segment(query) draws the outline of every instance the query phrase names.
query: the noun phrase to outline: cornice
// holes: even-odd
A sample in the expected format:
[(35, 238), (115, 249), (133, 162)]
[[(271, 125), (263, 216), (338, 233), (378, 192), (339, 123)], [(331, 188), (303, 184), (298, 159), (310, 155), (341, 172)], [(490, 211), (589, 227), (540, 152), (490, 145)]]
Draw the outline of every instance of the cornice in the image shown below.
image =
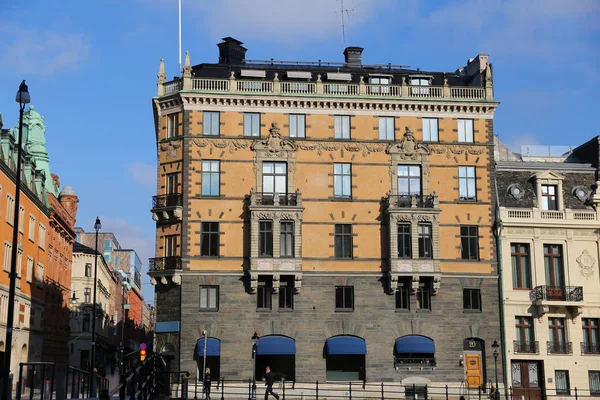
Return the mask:
[(222, 108), (249, 108), (272, 109), (275, 113), (287, 109), (302, 109), (314, 111), (379, 112), (425, 113), (423, 112), (442, 113), (450, 115), (463, 115), (474, 114), (486, 116), (491, 119), (499, 103), (495, 101), (454, 101), (431, 99), (394, 99), (368, 98), (321, 98), (317, 97), (311, 98), (287, 96), (252, 96), (236, 94), (205, 94), (193, 92), (180, 92), (176, 96), (155, 99), (155, 103), (163, 112), (178, 107), (188, 109), (213, 107)]

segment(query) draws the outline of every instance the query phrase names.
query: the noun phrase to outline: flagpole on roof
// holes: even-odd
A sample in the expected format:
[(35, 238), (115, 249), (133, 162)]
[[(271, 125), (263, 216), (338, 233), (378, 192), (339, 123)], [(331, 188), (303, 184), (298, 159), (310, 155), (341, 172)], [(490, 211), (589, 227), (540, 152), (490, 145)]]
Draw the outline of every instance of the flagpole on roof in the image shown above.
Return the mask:
[(182, 16), (182, 0), (179, 0), (178, 3), (178, 52), (179, 68), (178, 72), (181, 77), (182, 69)]

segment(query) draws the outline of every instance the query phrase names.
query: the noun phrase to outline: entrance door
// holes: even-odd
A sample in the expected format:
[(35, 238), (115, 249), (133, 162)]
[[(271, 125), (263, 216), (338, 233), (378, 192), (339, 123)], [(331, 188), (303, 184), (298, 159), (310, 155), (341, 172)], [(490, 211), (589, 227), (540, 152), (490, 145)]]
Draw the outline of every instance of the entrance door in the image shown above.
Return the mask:
[(483, 378), (481, 358), (481, 354), (477, 353), (465, 353), (465, 358), (466, 380), (469, 388), (477, 388), (481, 386), (483, 382)]
[(543, 375), (543, 366), (541, 362), (533, 361), (511, 361), (511, 372), (513, 392), (513, 399), (539, 400), (543, 400), (543, 384), (544, 380)]

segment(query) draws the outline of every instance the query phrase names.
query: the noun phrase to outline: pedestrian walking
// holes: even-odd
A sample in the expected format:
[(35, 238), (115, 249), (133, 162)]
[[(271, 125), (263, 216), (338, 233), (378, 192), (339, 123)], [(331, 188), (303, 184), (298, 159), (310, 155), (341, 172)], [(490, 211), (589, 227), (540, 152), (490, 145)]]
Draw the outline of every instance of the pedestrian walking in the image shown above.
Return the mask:
[(210, 395), (211, 385), (211, 377), (210, 368), (207, 367), (205, 370), (205, 373), (203, 385), (205, 395), (207, 400), (211, 399)]
[(266, 377), (265, 375), (266, 380), (265, 384), (267, 387), (265, 393), (265, 400), (268, 400), (269, 393), (277, 399), (275, 400), (279, 400), (279, 396), (277, 393), (273, 392), (272, 388), (274, 381), (273, 375), (270, 369), (270, 366), (266, 366)]

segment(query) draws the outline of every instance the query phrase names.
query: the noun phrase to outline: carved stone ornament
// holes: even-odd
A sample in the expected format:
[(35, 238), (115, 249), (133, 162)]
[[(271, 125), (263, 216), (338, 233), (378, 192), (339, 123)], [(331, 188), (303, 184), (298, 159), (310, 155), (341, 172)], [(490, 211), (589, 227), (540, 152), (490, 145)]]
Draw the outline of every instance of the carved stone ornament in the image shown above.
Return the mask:
[(585, 249), (580, 256), (576, 260), (579, 265), (581, 270), (581, 274), (584, 278), (588, 279), (594, 275), (594, 266), (596, 265), (596, 261), (592, 255)]
[(297, 146), (293, 141), (282, 138), (279, 128), (276, 123), (272, 123), (269, 130), (269, 134), (265, 139), (257, 140), (252, 144), (251, 149), (255, 151), (263, 151), (265, 156), (269, 156), (284, 157), (287, 152), (293, 152), (297, 150)]
[(486, 150), (483, 148), (474, 148), (470, 146), (456, 146), (436, 145), (432, 145), (430, 148), (433, 153), (438, 154), (445, 154), (447, 159), (449, 159), (456, 155), (464, 154), (466, 153), (472, 155), (481, 155)]
[(241, 149), (246, 149), (250, 147), (250, 143), (246, 140), (240, 140), (236, 139), (232, 140), (220, 139), (194, 139), (191, 144), (202, 148), (210, 146), (221, 150), (228, 149), (230, 153), (234, 152)]
[(428, 146), (421, 143), (418, 143), (414, 137), (412, 130), (410, 126), (406, 126), (403, 139), (397, 143), (390, 144), (386, 150), (388, 154), (397, 154), (402, 160), (412, 160), (419, 161), (423, 156), (427, 156), (430, 154), (430, 150)]
[(521, 199), (524, 195), (524, 188), (519, 184), (510, 184), (508, 188), (508, 192), (513, 198), (518, 199), (516, 200)]
[(344, 151), (359, 153), (364, 157), (365, 157), (372, 153), (377, 153), (385, 151), (387, 145), (379, 143), (353, 143), (317, 142), (303, 141), (297, 145), (302, 150), (317, 151), (317, 155), (321, 156), (325, 152), (329, 152), (340, 151), (340, 156), (343, 156)]
[(164, 152), (166, 152), (166, 159), (168, 160), (172, 159), (177, 158), (178, 153), (178, 149), (180, 148), (182, 143), (178, 140), (179, 141), (171, 141), (163, 143), (160, 144), (160, 150)]

